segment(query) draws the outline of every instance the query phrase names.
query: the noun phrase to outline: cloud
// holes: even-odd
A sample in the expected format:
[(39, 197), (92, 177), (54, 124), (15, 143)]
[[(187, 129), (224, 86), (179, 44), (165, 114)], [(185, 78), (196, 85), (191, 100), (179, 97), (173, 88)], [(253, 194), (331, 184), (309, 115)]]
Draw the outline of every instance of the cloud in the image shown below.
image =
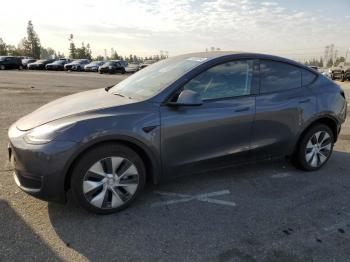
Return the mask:
[[(68, 46), (67, 41), (63, 36), (73, 33), (77, 42), (90, 42), (95, 54), (102, 53), (105, 47), (108, 51), (112, 47), (125, 53), (150, 54), (163, 50), (168, 50), (172, 54), (203, 50), (207, 47), (213, 46), (228, 50), (240, 50), (263, 51), (311, 47), (317, 47), (317, 52), (323, 51), (322, 46), (331, 43), (341, 43), (350, 42), (350, 35), (343, 35), (342, 18), (337, 19), (325, 17), (323, 13), (311, 13), (303, 10), (302, 6), (295, 11), (287, 8), (280, 2), (270, 1), (260, 2), (252, 0), (126, 0), (108, 0), (101, 2), (93, 0), (78, 0), (74, 1), (62, 0), (55, 8), (55, 12), (43, 12), (46, 2), (38, 0), (34, 3), (25, 3), (24, 9), (17, 16), (27, 20), (29, 13), (44, 44), (51, 46), (59, 50)], [(5, 19), (0, 17), (0, 24), (6, 24)]]
[(278, 3), (274, 2), (262, 2), (261, 5), (266, 6), (278, 6)]

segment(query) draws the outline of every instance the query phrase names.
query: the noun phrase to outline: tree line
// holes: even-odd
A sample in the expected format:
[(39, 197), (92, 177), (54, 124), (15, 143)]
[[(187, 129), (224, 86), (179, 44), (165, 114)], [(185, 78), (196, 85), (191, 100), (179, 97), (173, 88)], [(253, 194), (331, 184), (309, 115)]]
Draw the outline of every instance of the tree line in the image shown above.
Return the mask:
[(319, 59), (315, 58), (308, 60), (305, 61), (305, 65), (312, 66), (323, 67), (327, 67), (338, 66), (341, 62), (345, 62), (345, 57), (341, 57), (336, 57), (336, 59), (330, 58), (326, 63), (321, 56)]
[[(65, 57), (63, 53), (57, 52), (53, 49), (49, 47), (46, 48), (41, 45), (40, 39), (34, 28), (32, 21), (28, 21), (27, 28), (27, 36), (23, 38), (20, 42), (17, 47), (13, 45), (5, 43), (1, 37), (0, 40), (0, 56), (4, 56), (8, 55), (15, 56), (31, 57), (37, 59), (45, 59), (52, 58), (56, 59)], [(119, 55), (116, 51), (112, 52), (111, 55), (106, 57), (99, 55), (95, 57), (92, 57), (92, 51), (89, 43), (85, 44), (83, 41), (80, 46), (80, 47), (75, 44), (73, 34), (70, 34), (69, 39), (69, 58), (74, 59), (106, 60), (124, 60), (128, 62), (142, 62), (146, 60), (158, 60), (167, 58), (169, 56), (163, 54), (159, 55), (155, 55), (147, 57), (142, 57), (131, 54), (128, 56), (123, 56)]]

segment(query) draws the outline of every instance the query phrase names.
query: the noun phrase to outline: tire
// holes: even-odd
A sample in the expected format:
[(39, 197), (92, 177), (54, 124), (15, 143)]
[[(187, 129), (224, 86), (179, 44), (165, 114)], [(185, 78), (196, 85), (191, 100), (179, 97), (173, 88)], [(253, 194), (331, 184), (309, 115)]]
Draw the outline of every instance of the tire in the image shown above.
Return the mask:
[(6, 69), (5, 65), (1, 65), (0, 68), (0, 70), (5, 70)]
[(23, 70), (23, 66), (21, 64), (18, 69), (21, 70)]
[(88, 211), (99, 214), (110, 214), (121, 210), (129, 206), (137, 197), (144, 187), (146, 179), (146, 172), (144, 164), (141, 158), (135, 151), (123, 145), (114, 143), (99, 146), (92, 149), (83, 155), (74, 166), (71, 178), (71, 188), (73, 197), (80, 206)]
[(125, 74), (126, 72), (127, 71), (123, 68), (121, 71), (121, 74)]
[(345, 80), (345, 75), (346, 74), (342, 73), (341, 78), (341, 82), (344, 82)]
[(295, 152), (293, 159), (294, 164), (299, 168), (305, 171), (312, 171), (320, 169), (324, 165), (325, 165), (331, 156), (333, 150), (334, 142), (334, 135), (332, 130), (327, 126), (323, 124), (317, 124), (308, 129), (304, 134), (299, 143)]

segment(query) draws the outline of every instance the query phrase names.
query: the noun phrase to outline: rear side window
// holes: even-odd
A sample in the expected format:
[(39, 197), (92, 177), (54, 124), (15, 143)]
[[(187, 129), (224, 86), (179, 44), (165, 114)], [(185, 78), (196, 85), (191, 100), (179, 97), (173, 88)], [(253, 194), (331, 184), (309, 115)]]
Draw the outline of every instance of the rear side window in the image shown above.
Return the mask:
[(265, 60), (261, 60), (260, 65), (260, 93), (264, 93), (277, 92), (297, 88), (301, 87), (302, 82), (301, 69), (295, 66), (290, 65), (282, 62), (269, 61)]
[(313, 73), (307, 70), (302, 69), (302, 86), (305, 86), (311, 84), (316, 78), (316, 74)]

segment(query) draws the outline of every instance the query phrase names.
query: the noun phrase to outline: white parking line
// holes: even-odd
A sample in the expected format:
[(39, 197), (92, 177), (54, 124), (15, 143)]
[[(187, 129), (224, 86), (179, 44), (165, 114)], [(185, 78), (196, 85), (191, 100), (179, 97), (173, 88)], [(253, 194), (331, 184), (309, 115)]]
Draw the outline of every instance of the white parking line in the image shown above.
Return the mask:
[(233, 207), (237, 205), (233, 202), (215, 199), (211, 198), (217, 196), (230, 194), (230, 190), (223, 190), (221, 191), (207, 193), (196, 195), (190, 195), (177, 193), (169, 192), (158, 191), (154, 191), (154, 193), (164, 196), (177, 197), (177, 199), (170, 200), (157, 202), (152, 204), (152, 207), (157, 207), (187, 202), (194, 200), (222, 205), (230, 206)]
[(275, 174), (270, 177), (272, 178), (282, 178), (292, 176), (290, 173), (277, 173), (279, 174)]

